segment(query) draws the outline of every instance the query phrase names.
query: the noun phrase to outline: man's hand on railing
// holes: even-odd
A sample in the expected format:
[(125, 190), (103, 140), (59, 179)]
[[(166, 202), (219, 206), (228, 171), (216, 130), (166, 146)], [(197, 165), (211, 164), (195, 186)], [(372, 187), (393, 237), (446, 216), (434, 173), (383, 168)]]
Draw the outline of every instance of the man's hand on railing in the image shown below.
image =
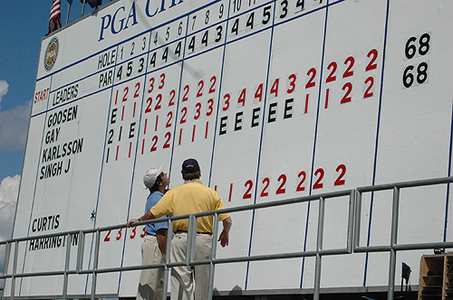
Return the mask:
[(149, 211), (147, 213), (138, 219), (132, 219), (128, 221), (127, 220), (126, 227), (131, 227), (132, 224), (138, 222), (144, 221), (157, 218)]
[(126, 227), (129, 227), (127, 228), (131, 227), (132, 224), (141, 221), (138, 219), (132, 219), (128, 221), (127, 220)]

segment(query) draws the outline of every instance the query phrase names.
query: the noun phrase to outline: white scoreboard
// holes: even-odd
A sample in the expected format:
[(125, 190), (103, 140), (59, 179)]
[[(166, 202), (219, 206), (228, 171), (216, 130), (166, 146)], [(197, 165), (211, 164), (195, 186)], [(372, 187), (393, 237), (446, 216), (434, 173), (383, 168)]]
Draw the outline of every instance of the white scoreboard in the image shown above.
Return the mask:
[[(147, 168), (162, 164), (169, 173), (172, 187), (182, 183), (180, 170), (183, 159), (194, 157), (200, 162), (203, 183), (217, 190), (228, 208), (383, 183), (450, 176), (452, 161), (453, 39), (453, 2), (448, 0), (269, 0), (118, 0), (43, 39), (41, 49), (13, 238), (38, 236), (43, 234), (116, 225), (143, 214), (147, 192), (141, 179)], [(230, 247), (218, 250), (218, 257), (240, 256), (309, 250), (315, 249), (315, 210), (305, 204), (253, 213), (233, 214)], [(276, 262), (259, 262), (217, 266), (215, 288), (226, 292), (235, 288), (253, 290), (313, 287), (314, 259), (289, 259)], [(413, 191), (402, 205), (403, 219), (400, 224), (399, 239), (408, 242), (451, 241), (448, 205), (450, 196), (445, 186), (424, 191)], [(388, 254), (328, 257), (323, 260), (322, 287), (355, 287), (387, 284)], [(140, 264), (141, 228), (106, 232), (102, 237), (100, 268)], [(20, 247), (18, 269), (25, 272), (60, 270), (64, 264), (65, 239), (36, 239)], [(139, 271), (99, 275), (97, 293), (120, 296), (135, 296)], [(365, 217), (370, 224), (362, 234), (370, 244), (388, 241), (390, 206), (376, 205)], [(62, 278), (21, 279), (16, 286), (16, 296), (60, 294)], [(345, 232), (332, 224), (347, 219), (347, 206), (339, 199), (326, 213), (325, 247), (338, 247)], [(69, 294), (79, 295), (90, 292), (91, 276), (69, 276)], [(88, 237), (85, 247), (84, 268), (92, 266), (92, 238)], [(420, 254), (404, 257), (414, 271), (415, 284)], [(414, 219), (415, 210), (425, 212)], [(75, 266), (75, 256), (71, 254), (71, 266)]]

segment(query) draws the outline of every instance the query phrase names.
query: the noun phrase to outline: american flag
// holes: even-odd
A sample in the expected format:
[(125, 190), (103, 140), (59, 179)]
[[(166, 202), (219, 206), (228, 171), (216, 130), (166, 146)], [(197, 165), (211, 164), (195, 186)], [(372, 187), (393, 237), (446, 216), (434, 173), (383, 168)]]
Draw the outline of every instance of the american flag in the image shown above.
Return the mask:
[(58, 29), (62, 26), (61, 23), (61, 15), (60, 0), (53, 0), (53, 1), (50, 12), (49, 23), (49, 31), (47, 34), (47, 35), (54, 31)]

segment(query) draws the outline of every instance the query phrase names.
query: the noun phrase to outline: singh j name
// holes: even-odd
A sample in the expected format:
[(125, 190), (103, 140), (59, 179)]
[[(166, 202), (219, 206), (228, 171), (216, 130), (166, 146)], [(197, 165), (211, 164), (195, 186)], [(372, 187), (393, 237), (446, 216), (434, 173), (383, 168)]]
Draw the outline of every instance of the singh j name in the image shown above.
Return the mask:
[[(137, 18), (136, 1), (130, 1), (132, 2), (130, 7), (121, 6), (112, 14), (107, 14), (101, 17), (100, 31), (100, 35), (98, 41), (104, 40), (105, 34), (110, 34), (115, 35), (137, 24), (138, 24)], [(157, 15), (182, 3), (185, 0), (146, 0), (144, 7), (145, 8), (140, 11), (144, 11), (147, 17), (151, 18)]]

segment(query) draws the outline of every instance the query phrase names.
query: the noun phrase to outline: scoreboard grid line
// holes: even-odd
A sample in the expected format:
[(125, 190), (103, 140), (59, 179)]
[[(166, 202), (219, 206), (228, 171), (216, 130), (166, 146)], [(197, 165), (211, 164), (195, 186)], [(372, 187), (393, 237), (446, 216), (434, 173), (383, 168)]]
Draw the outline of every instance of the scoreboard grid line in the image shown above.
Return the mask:
[[(262, 149), (263, 139), (265, 126), (266, 110), (266, 106), (268, 98), (268, 93), (265, 93), (262, 108), (263, 106), (263, 113), (261, 119), (260, 137), (259, 139), (258, 156), (255, 175), (255, 182), (258, 182), (260, 172)], [(265, 79), (265, 90), (268, 91), (272, 57), (273, 53), (273, 43), (275, 24), (275, 17), (272, 20), (272, 25), (268, 28), (264, 28), (272, 30), (270, 33), (269, 48), (267, 66), (267, 71)], [(250, 257), (252, 249), (255, 225), (256, 219), (255, 221), (256, 213), (254, 209), (252, 212), (251, 221), (250, 238), (248, 252), (248, 256)], [(245, 289), (248, 289), (248, 284), (250, 273), (250, 260), (247, 263), (245, 278)], [(254, 190), (253, 203), (256, 204), (257, 199), (258, 189), (257, 188)], [(273, 15), (275, 16), (276, 6), (274, 0)], [(237, 40), (231, 41), (233, 42)], [(240, 40), (241, 38), (237, 39)]]
[[(220, 113), (220, 104), (222, 92), (224, 71), (225, 64), (226, 48), (227, 44), (226, 43), (227, 38), (226, 34), (224, 40), (221, 44), (223, 48), (222, 59), (220, 70), (219, 89), (217, 96), (218, 100), (217, 101), (217, 106), (215, 120), (214, 129), (214, 133), (212, 146), (210, 163), (209, 167), (208, 180), (207, 186), (211, 187), (211, 183), (213, 166), (214, 156), (217, 138), (216, 134), (218, 127), (218, 120)], [(226, 25), (228, 29), (228, 25), (230, 18), (231, 4), (231, 0), (228, 3), (228, 8), (227, 12)]]
[[(387, 47), (388, 30), (389, 22), (390, 4), (390, 0), (387, 0), (385, 24), (383, 39), (382, 56), (381, 78), (379, 90), (379, 95), (378, 112), (376, 128), (376, 132), (374, 152), (374, 158), (372, 174), (372, 185), (375, 185), (377, 164), (378, 158), (378, 152), (381, 120), (382, 106), (383, 90), (385, 66)], [(375, 195), (373, 192), (371, 195), (369, 216), (368, 221), (367, 246), (370, 246), (371, 232), (372, 222), (374, 197)], [(365, 256), (363, 275), (363, 286), (366, 286), (367, 280), (368, 269), (369, 259), (369, 254), (368, 251)]]
[[(139, 145), (139, 139), (137, 136), (133, 163), (131, 179), (127, 211), (127, 215), (126, 219), (130, 219), (130, 214), (132, 202), (132, 196), (134, 185), (134, 180), (136, 169)], [(124, 239), (123, 242), (121, 257), (120, 267), (123, 267), (127, 239)], [(141, 132), (141, 127), (143, 114), (143, 110), (141, 108), (140, 111), (138, 121), (138, 132)], [(119, 272), (117, 293), (120, 294), (122, 279), (122, 272)], [(144, 81), (146, 82), (148, 67), (148, 63), (149, 55), (146, 55), (146, 68), (144, 76)], [(145, 93), (146, 89), (144, 84), (142, 88), (142, 94), (140, 107), (141, 107), (145, 97)], [(107, 138), (108, 124), (106, 127), (106, 136), (105, 141)], [(128, 230), (126, 227), (125, 234), (127, 237)], [(150, 33), (150, 42), (151, 40), (151, 31)], [(104, 145), (104, 154), (106, 147)], [(149, 50), (150, 45), (149, 43), (148, 50)], [(112, 93), (114, 89), (112, 86)], [(104, 159), (103, 162), (104, 165)]]
[[(187, 41), (188, 40), (184, 39), (184, 43), (183, 58), (181, 61), (181, 66), (179, 76), (178, 85), (178, 89), (176, 107), (175, 120), (177, 120), (179, 115), (179, 106), (182, 101), (180, 98), (181, 96), (182, 81), (184, 70), (186, 45)], [(176, 137), (177, 125), (176, 123), (173, 129), (173, 137), (171, 149), (172, 153), (173, 154), (175, 147)], [(171, 176), (171, 171), (173, 163), (173, 155), (171, 155), (169, 165), (169, 176)], [(189, 17), (189, 13), (186, 17), (188, 22)], [(188, 28), (187, 26), (186, 29), (186, 33), (187, 35)]]
[[(327, 1), (325, 8), (324, 21), (324, 25), (322, 47), (322, 52), (320, 60), (321, 61), (320, 70), (319, 82), (318, 95), (318, 99), (315, 122), (313, 140), (312, 159), (310, 167), (310, 172), (309, 191), (308, 195), (312, 195), (313, 179), (314, 174), (313, 170), (315, 162), (317, 139), (318, 133), (317, 135), (321, 103), (321, 98), (323, 83), (324, 63), (325, 59), (326, 43), (328, 19), (329, 5), (330, 0)], [(311, 208), (311, 202), (308, 202), (305, 226), (305, 230), (303, 246), (304, 253), (307, 249), (308, 233)], [(302, 257), (302, 262), (300, 280), (300, 288), (303, 288), (305, 268), (306, 258)]]
[[(448, 221), (449, 221), (448, 215), (449, 211), (450, 203), (450, 184), (447, 185), (446, 193), (445, 214), (444, 232), (443, 241), (446, 242), (447, 240)], [(447, 176), (451, 176), (452, 157), (453, 153), (453, 105), (452, 106), (452, 112), (451, 117), (452, 115), (451, 122), (450, 134), (449, 153), (449, 158), (448, 163)], [(452, 102), (453, 104), (453, 99), (452, 98)]]
[[(35, 204), (36, 193), (37, 187), (37, 183), (36, 185), (39, 175), (39, 169), (37, 169), (34, 181), (33, 195), (32, 196), (31, 207), (29, 220), (29, 224), (27, 230), (27, 236), (25, 237), (30, 237), (30, 231), (32, 224), (33, 213)], [(24, 251), (24, 260), (22, 266), (22, 273), (24, 273), (25, 268), (25, 264), (27, 255), (27, 251)], [(19, 285), (19, 296), (22, 289), (22, 285), (24, 278), (21, 278)], [(43, 148), (43, 141), (41, 141), (39, 153), (41, 153)], [(44, 136), (45, 130), (45, 123), (42, 130), (42, 136)], [(30, 119), (28, 131), (29, 132), (30, 132), (31, 122), (31, 116)], [(29, 241), (27, 241), (25, 245), (25, 246), (27, 250), (28, 246)], [(50, 78), (50, 86), (52, 83), (52, 79), (54, 78)], [(12, 237), (14, 233), (14, 226), (13, 228)], [(17, 218), (16, 214), (15, 216), (15, 220)], [(49, 104), (50, 103), (47, 103), (47, 108)], [(17, 209), (17, 203), (16, 205), (16, 211)], [(27, 142), (28, 144), (28, 139)]]

